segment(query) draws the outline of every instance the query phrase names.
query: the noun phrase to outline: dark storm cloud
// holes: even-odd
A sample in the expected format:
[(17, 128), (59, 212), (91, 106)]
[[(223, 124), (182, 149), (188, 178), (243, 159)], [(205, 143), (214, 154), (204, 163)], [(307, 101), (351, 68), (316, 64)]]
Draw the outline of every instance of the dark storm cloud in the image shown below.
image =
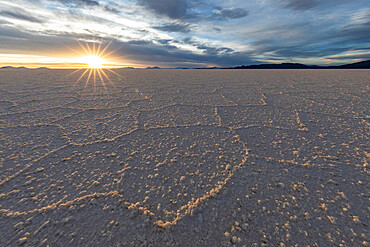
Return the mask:
[(177, 32), (186, 33), (190, 32), (189, 24), (168, 24), (170, 25), (165, 25), (156, 27), (152, 27), (154, 28), (162, 31), (169, 32)]
[(229, 9), (221, 9), (219, 12), (219, 13), (223, 18), (228, 19), (237, 19), (245, 17), (249, 14), (247, 10), (240, 8), (231, 8)]
[(319, 4), (317, 1), (318, 0), (283, 0), (283, 6), (290, 9), (298, 11), (302, 11), (313, 8)]
[(158, 14), (165, 15), (173, 19), (182, 19), (186, 17), (188, 6), (188, 2), (185, 0), (138, 0), (138, 3), (143, 6), (153, 11)]
[(32, 16), (31, 14), (23, 10), (21, 11), (0, 11), (0, 16), (3, 16), (12, 18), (16, 19), (23, 20), (36, 23), (41, 23), (44, 21), (42, 20)]

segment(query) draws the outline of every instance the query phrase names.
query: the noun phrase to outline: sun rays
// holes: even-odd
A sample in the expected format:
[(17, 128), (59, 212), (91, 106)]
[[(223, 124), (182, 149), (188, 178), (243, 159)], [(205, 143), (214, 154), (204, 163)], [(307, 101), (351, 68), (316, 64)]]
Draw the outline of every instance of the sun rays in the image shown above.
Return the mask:
[(103, 49), (102, 45), (102, 41), (98, 43), (94, 41), (91, 45), (86, 42), (84, 43), (78, 42), (82, 52), (80, 52), (70, 47), (68, 47), (77, 53), (82, 56), (75, 61), (83, 67), (71, 73), (74, 74), (83, 70), (82, 74), (79, 77), (74, 84), (76, 87), (81, 81), (86, 89), (89, 85), (91, 80), (94, 91), (97, 87), (97, 83), (100, 82), (106, 92), (108, 83), (115, 87), (115, 85), (108, 75), (108, 71), (118, 76), (118, 78), (122, 78), (119, 74), (107, 67), (108, 65), (108, 56), (114, 53), (117, 50), (109, 51), (108, 53), (108, 49), (111, 43), (111, 42), (107, 44)]

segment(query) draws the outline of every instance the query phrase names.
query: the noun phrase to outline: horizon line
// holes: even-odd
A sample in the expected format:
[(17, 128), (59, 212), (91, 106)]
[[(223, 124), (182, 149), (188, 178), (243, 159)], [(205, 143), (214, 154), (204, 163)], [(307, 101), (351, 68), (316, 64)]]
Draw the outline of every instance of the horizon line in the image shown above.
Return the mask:
[[(188, 67), (184, 66), (170, 67), (162, 67), (155, 65), (148, 65), (140, 66), (136, 67), (135, 65), (126, 65), (128, 64), (123, 65), (103, 64), (105, 66), (100, 69), (227, 69), (247, 67), (260, 66), (272, 66), (285, 65), (283, 64), (290, 65), (300, 65), (315, 68), (337, 67), (361, 63), (369, 61), (370, 63), (370, 60), (362, 59), (364, 60), (353, 63), (348, 63), (336, 65), (325, 64), (325, 65), (310, 64), (306, 64), (294, 62), (269, 63), (264, 63), (244, 65), (232, 65), (228, 67), (215, 66), (199, 67)], [(0, 68), (3, 69), (9, 68), (20, 69), (24, 68), (29, 69), (43, 69), (41, 68), (50, 69), (89, 69), (89, 67), (84, 64), (78, 63), (72, 63), (76, 66), (66, 66), (66, 63), (55, 63), (33, 64), (29, 66), (25, 63), (12, 63), (10, 64), (0, 64)], [(53, 66), (46, 66), (51, 65)], [(59, 65), (61, 66), (54, 66)]]

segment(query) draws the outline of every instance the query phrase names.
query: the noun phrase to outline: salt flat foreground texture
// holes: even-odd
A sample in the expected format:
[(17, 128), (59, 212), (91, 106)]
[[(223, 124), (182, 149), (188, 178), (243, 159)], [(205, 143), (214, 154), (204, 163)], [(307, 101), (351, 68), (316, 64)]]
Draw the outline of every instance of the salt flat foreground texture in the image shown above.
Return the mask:
[(73, 245), (124, 246), (225, 246), (234, 244), (242, 246), (285, 245), (335, 246), (339, 245), (356, 246), (368, 245), (369, 209), (369, 100), (370, 72), (366, 70), (276, 70), (238, 71), (214, 70), (116, 70), (121, 76), (110, 73), (111, 82), (91, 81), (87, 83), (85, 78), (75, 83), (81, 73), (70, 74), (70, 70), (3, 70), (0, 74), (0, 246), (23, 244), (61, 246)]

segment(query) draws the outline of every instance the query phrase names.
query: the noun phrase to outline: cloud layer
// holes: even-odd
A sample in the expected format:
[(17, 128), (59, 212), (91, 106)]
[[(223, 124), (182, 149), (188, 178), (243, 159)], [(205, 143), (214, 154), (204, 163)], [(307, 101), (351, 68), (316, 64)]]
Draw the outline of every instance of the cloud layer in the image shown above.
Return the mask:
[(298, 62), (313, 64), (345, 63), (369, 58), (370, 50), (370, 9), (365, 0), (354, 0), (350, 2), (342, 0), (319, 1), (315, 0), (244, 1), (240, 0), (228, 1), (215, 0), (211, 1), (199, 0), (36, 0), (30, 1), (22, 0), (16, 1), (3, 0), (0, 12), (0, 54), (21, 54), (51, 56), (68, 56), (66, 47), (77, 47), (77, 41), (111, 43), (110, 49), (117, 49), (115, 53), (116, 61), (125, 65), (175, 67), (226, 66), (279, 61)]

